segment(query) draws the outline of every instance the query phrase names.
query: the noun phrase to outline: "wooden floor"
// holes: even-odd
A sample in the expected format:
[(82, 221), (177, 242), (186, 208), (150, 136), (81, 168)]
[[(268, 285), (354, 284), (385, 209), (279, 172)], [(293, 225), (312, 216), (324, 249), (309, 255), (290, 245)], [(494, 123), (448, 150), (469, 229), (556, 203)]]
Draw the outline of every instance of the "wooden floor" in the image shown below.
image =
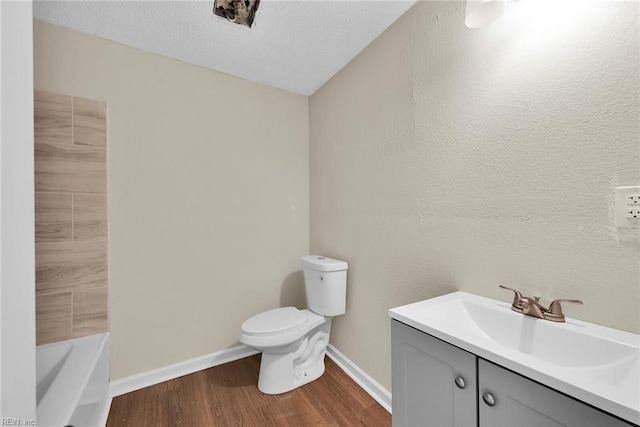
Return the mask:
[(256, 387), (259, 369), (260, 354), (172, 380), (114, 398), (106, 427), (181, 426), (197, 427), (216, 426), (362, 426), (371, 427), (391, 425), (391, 416), (350, 378), (329, 358), (325, 358), (326, 370), (322, 378), (282, 395), (264, 395)]

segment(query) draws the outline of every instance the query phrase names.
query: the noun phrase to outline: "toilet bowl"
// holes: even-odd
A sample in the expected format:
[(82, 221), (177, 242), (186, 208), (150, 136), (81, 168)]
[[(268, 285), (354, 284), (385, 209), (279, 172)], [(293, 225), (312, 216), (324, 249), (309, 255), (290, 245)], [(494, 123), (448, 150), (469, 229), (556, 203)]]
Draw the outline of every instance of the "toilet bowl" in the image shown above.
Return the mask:
[(265, 311), (250, 318), (243, 323), (239, 335), (239, 341), (248, 346), (262, 352), (262, 356), (258, 381), (258, 389), (267, 394), (279, 394), (287, 392), (319, 378), (324, 372), (324, 358), (329, 340), (332, 317), (345, 313), (347, 262), (319, 256), (303, 257), (303, 265), (307, 298), (309, 309), (300, 310), (294, 307), (284, 307)]
[(308, 310), (299, 310), (294, 307), (285, 307), (271, 310), (261, 313), (245, 321), (242, 326), (239, 338), (242, 343), (262, 352), (262, 356), (258, 384), (259, 390), (267, 394), (281, 394), (314, 380), (321, 376), (324, 371), (324, 357), (329, 338), (330, 323), (331, 319), (316, 314)]

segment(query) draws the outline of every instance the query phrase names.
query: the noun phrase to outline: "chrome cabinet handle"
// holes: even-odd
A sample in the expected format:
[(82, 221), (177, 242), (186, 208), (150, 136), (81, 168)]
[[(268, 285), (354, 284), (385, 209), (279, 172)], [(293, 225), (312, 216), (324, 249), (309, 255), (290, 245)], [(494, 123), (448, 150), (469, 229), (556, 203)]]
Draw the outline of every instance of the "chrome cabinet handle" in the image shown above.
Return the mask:
[(483, 400), (486, 405), (490, 407), (494, 407), (496, 405), (496, 401), (492, 394), (488, 392), (485, 392), (482, 397)]
[(465, 389), (466, 387), (466, 383), (463, 377), (459, 376), (457, 377), (456, 377), (454, 382), (456, 386), (460, 389)]

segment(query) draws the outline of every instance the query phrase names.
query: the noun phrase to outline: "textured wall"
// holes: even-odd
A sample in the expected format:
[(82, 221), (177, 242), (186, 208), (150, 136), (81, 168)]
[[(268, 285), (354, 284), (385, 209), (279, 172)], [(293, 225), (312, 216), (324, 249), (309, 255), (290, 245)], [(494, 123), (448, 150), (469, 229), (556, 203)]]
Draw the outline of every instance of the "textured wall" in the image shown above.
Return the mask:
[(465, 28), (462, 2), (419, 2), (310, 98), (310, 250), (350, 262), (347, 313), (334, 321), (332, 343), (382, 384), (390, 388), (389, 308), (459, 290), (510, 301), (512, 295), (497, 288), (500, 283), (543, 298), (544, 303), (558, 297), (581, 298), (585, 306), (566, 306), (568, 316), (640, 333), (640, 246), (619, 243), (612, 227), (611, 204), (615, 185), (640, 185), (639, 64), (638, 4), (630, 2), (568, 2), (522, 1), (509, 3), (509, 10), (500, 20), (478, 31)]
[(308, 102), (307, 98), (36, 21), (34, 25), (35, 89), (105, 101), (109, 106), (108, 190), (109, 194), (109, 284), (112, 379), (117, 379), (236, 345), (240, 323), (255, 313), (284, 304), (300, 303), (302, 284), (300, 257), (308, 253)]

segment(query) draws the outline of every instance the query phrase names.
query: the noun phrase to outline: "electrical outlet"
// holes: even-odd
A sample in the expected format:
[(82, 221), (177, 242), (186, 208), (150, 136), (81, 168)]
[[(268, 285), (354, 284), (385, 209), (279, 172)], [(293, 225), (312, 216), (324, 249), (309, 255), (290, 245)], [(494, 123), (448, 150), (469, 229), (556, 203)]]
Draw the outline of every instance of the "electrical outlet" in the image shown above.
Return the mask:
[(614, 222), (617, 228), (640, 229), (640, 186), (627, 186), (623, 187), (615, 187)]
[(640, 218), (640, 209), (629, 209), (625, 212), (627, 212), (626, 218), (629, 219), (635, 219)]
[(636, 194), (631, 194), (626, 197), (628, 205), (629, 204), (633, 204), (635, 205), (640, 204), (640, 195)]

